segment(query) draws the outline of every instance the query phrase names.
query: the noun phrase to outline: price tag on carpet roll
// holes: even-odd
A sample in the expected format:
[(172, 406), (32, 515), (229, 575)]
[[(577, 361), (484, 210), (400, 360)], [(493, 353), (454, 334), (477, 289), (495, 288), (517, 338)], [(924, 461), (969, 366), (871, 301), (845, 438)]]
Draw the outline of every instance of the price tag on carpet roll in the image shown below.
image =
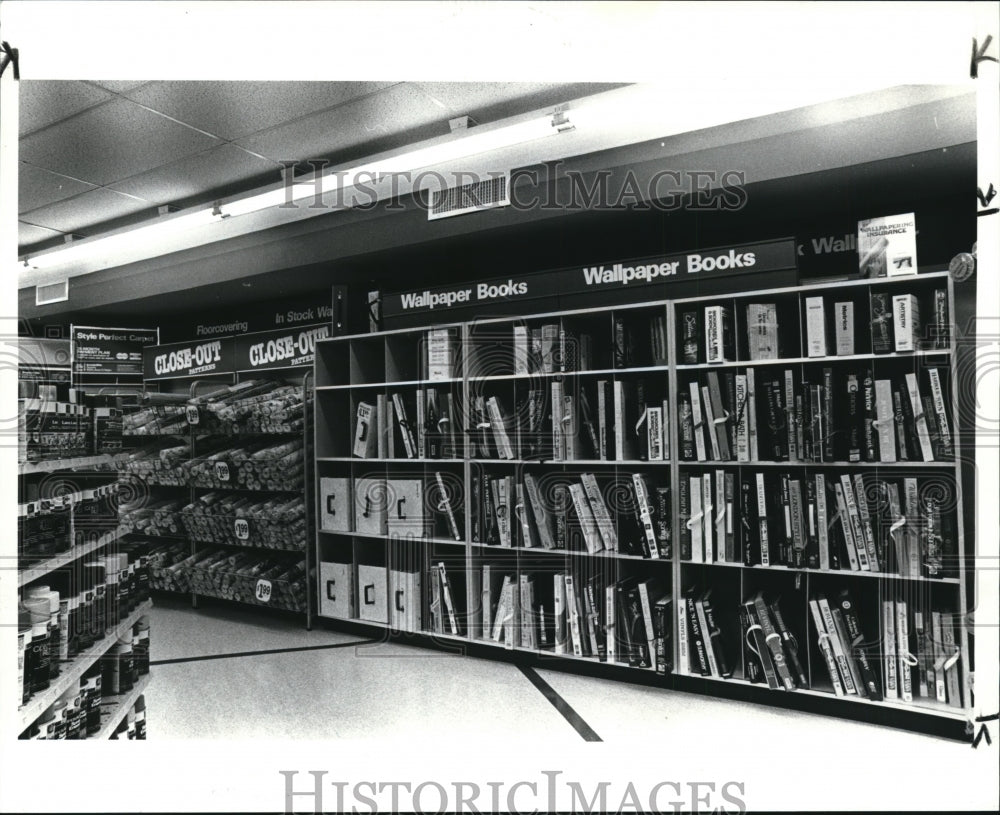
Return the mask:
[(234, 531), (237, 539), (243, 541), (249, 540), (250, 536), (250, 528), (248, 520), (245, 518), (236, 518), (234, 524)]
[(269, 580), (259, 579), (256, 584), (255, 596), (258, 601), (266, 603), (270, 601), (272, 590), (272, 585)]
[(189, 404), (186, 408), (186, 413), (187, 423), (190, 425), (198, 425), (200, 420), (198, 407)]
[(224, 482), (228, 482), (230, 479), (230, 470), (227, 462), (215, 462), (215, 475), (217, 479)]

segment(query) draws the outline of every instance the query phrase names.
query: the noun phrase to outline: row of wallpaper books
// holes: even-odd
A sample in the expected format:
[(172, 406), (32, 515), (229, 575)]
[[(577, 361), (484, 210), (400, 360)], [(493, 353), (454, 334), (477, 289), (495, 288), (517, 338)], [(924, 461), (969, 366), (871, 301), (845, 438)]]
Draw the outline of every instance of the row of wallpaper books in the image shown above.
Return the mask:
[(764, 593), (759, 591), (742, 602), (739, 613), (743, 647), (743, 660), (744, 678), (753, 683), (767, 683), (770, 688), (790, 691), (810, 686), (805, 666), (807, 662), (806, 656), (799, 651), (799, 641), (787, 623), (780, 605), (780, 597), (770, 601)]
[(657, 579), (628, 577), (615, 582), (596, 575), (586, 580), (571, 573), (505, 573), (502, 567), (486, 563), (482, 568), (482, 638), (504, 643), (508, 648), (519, 647), (592, 658), (600, 661), (653, 669), (662, 674), (669, 672), (672, 664), (671, 601)]
[[(620, 369), (639, 366), (666, 365), (668, 360), (666, 316), (662, 309), (656, 314), (634, 314), (616, 313), (612, 318), (610, 342), (607, 334), (598, 330), (592, 321), (586, 325), (573, 325), (571, 317), (559, 322), (544, 323), (537, 326), (513, 325), (513, 358), (515, 375), (564, 373), (609, 368)], [(493, 372), (487, 368), (490, 344), (487, 338), (479, 337), (477, 341), (483, 362), (477, 366), (477, 375), (488, 375)]]
[[(933, 291), (931, 299), (932, 313), (922, 315), (918, 296), (911, 293), (895, 295), (884, 292), (872, 292), (868, 303), (871, 348), (858, 348), (856, 342), (858, 334), (854, 301), (815, 296), (805, 298), (804, 330), (800, 331), (796, 304), (791, 317), (782, 326), (779, 312), (787, 314), (777, 303), (750, 303), (744, 306), (747, 348), (745, 359), (756, 361), (800, 356), (800, 336), (806, 341), (802, 356), (818, 358), (869, 353), (881, 354), (910, 352), (923, 349), (947, 349), (949, 344), (949, 317), (947, 293), (943, 288)], [(699, 364), (735, 361), (736, 353), (732, 306), (710, 305), (680, 312), (680, 364)]]
[[(900, 597), (879, 600), (880, 621), (866, 620), (848, 589), (841, 589), (832, 601), (821, 592), (808, 599), (809, 613), (821, 657), (835, 694), (879, 701), (886, 699), (910, 702), (919, 697), (962, 707), (961, 661), (951, 612), (923, 608)], [(787, 622), (778, 597), (772, 600), (761, 590), (743, 600), (739, 608), (743, 678), (752, 683), (766, 684), (770, 689), (790, 691), (811, 687), (803, 644)], [(711, 599), (712, 589), (688, 588), (678, 607), (678, 650), (681, 663), (694, 675), (730, 678), (734, 675), (732, 658), (734, 650), (721, 631)], [(865, 624), (872, 631), (879, 631), (880, 637), (866, 639)], [(820, 669), (817, 663), (812, 669), (815, 677)]]
[(456, 398), (450, 391), (440, 392), (435, 388), (421, 388), (412, 393), (377, 394), (374, 405), (363, 401), (358, 403), (356, 414), (353, 455), (362, 458), (425, 458), (436, 459), (461, 457), (461, 429), (456, 427)]
[(907, 477), (892, 479), (868, 473), (819, 473), (807, 476), (769, 472), (735, 473), (718, 470), (682, 477), (678, 485), (681, 559), (696, 562), (721, 562), (768, 566), (895, 573), (908, 577), (950, 577), (956, 572), (958, 546), (953, 499), (946, 484), (934, 479)]
[(809, 600), (810, 614), (828, 676), (837, 696), (856, 696), (877, 701), (886, 699), (910, 702), (917, 698), (925, 698), (962, 708), (960, 650), (956, 641), (952, 613), (926, 609), (919, 604), (900, 597), (880, 600), (881, 620), (870, 627), (880, 631), (880, 638), (870, 640), (866, 638), (861, 614), (849, 591), (844, 589), (832, 603), (821, 593)]
[(604, 551), (654, 559), (672, 558), (672, 519), (668, 486), (650, 486), (645, 475), (637, 472), (627, 477), (599, 478), (587, 472), (570, 481), (565, 473), (556, 478), (525, 473), (521, 477), (472, 473), (472, 542), (505, 547), (584, 550), (592, 554)]
[[(502, 565), (484, 564), (478, 573), (481, 616), (465, 616), (445, 562), (432, 563), (426, 575), (430, 633), (464, 636), (466, 621), (474, 619), (472, 635), (506, 645), (652, 669), (664, 675), (673, 669), (672, 626), (676, 612), (679, 662), (690, 675), (731, 678), (741, 657), (744, 680), (778, 690), (792, 691), (812, 687), (802, 642), (787, 621), (779, 598), (758, 590), (738, 605), (740, 643), (728, 641), (720, 626), (711, 588), (689, 587), (674, 610), (670, 596), (657, 578), (626, 577), (617, 581), (598, 575), (587, 578), (568, 572), (510, 572)], [(880, 620), (866, 620), (848, 589), (840, 589), (832, 600), (818, 592), (807, 601), (816, 644), (835, 694), (879, 701), (927, 699), (957, 707), (962, 707), (961, 662), (952, 613), (898, 597), (879, 600)], [(405, 630), (420, 631), (420, 606), (408, 604), (393, 622)], [(418, 573), (392, 573), (405, 593), (422, 582)], [(865, 626), (881, 635), (873, 639), (866, 638)]]
[(669, 429), (670, 408), (666, 399), (653, 395), (651, 386), (641, 381), (601, 380), (594, 382), (579, 382), (560, 379), (519, 392), (512, 418), (499, 395), (473, 397), (470, 433), (474, 444), (474, 457), (505, 460), (635, 460), (666, 461), (670, 458)]
[[(799, 652), (798, 640), (786, 623), (777, 598), (770, 602), (761, 591), (742, 602), (739, 611), (740, 630), (742, 634), (743, 676), (750, 682), (767, 682), (770, 687), (791, 690), (810, 686)], [(734, 652), (740, 653), (736, 643), (727, 642), (717, 620), (717, 612), (712, 601), (712, 590), (693, 586), (686, 591), (678, 608), (678, 641), (681, 664), (686, 666), (691, 674), (721, 678), (732, 678), (734, 674)]]
[(909, 371), (901, 376), (875, 378), (872, 369), (847, 372), (828, 367), (807, 372), (759, 370), (750, 367), (743, 373), (711, 371), (682, 385), (679, 398), (680, 459), (684, 461), (722, 461), (861, 462), (938, 461), (955, 458), (947, 393), (947, 370), (931, 367), (921, 375)]

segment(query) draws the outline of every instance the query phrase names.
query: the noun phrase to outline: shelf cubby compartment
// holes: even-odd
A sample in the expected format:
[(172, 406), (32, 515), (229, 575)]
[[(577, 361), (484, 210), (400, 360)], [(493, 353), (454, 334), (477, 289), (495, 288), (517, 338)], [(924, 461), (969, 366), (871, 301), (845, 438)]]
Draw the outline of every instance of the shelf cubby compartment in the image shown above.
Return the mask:
[(606, 369), (625, 370), (669, 365), (667, 310), (661, 305), (614, 309), (611, 316), (609, 354), (595, 353), (592, 369)]
[(320, 616), (335, 619), (355, 619), (357, 615), (357, 578), (354, 565), (354, 542), (350, 536), (321, 534), (319, 542), (317, 580), (318, 612)]
[(461, 381), (461, 332), (458, 326), (441, 325), (433, 328), (396, 331), (385, 334), (384, 381), (389, 385), (396, 383), (446, 382)]
[(350, 457), (353, 453), (355, 418), (357, 414), (357, 396), (348, 391), (329, 391), (317, 390), (314, 404), (316, 412), (315, 423), (316, 444), (317, 456)]
[(872, 327), (869, 292), (865, 288), (849, 287), (835, 292), (809, 291), (801, 293), (797, 321), (803, 328), (801, 346), (798, 355), (805, 358), (821, 360), (866, 355), (872, 353)]
[[(738, 301), (731, 297), (713, 299), (683, 300), (676, 303), (675, 337), (676, 363), (691, 365), (734, 361), (738, 359), (740, 318)], [(711, 329), (713, 339), (711, 356), (707, 338)]]
[(721, 465), (711, 466), (701, 463), (697, 466), (686, 464), (679, 469), (676, 489), (678, 501), (678, 540), (679, 556), (682, 562), (739, 565), (744, 562), (744, 549), (746, 532), (745, 519), (750, 518), (756, 519), (756, 503), (746, 508), (741, 495), (741, 471), (735, 468)]
[[(872, 337), (872, 352), (879, 355), (889, 353), (908, 353), (949, 349), (954, 332), (953, 317), (949, 305), (948, 280), (933, 276), (918, 275), (890, 279), (873, 279), (867, 293), (869, 302), (867, 312), (861, 316), (867, 319)], [(905, 298), (902, 302), (895, 298)]]
[(389, 550), (389, 545), (387, 539), (365, 538), (353, 538), (354, 562), (354, 575), (357, 581), (355, 594), (356, 600), (354, 609), (357, 619), (384, 627), (389, 626), (389, 575), (387, 566)]
[(502, 639), (502, 632), (497, 631), (497, 638), (493, 636), (500, 599), (505, 580), (509, 578), (509, 582), (517, 581), (518, 568), (517, 554), (514, 550), (500, 547), (482, 547), (474, 546), (467, 579), (470, 598), (469, 632), (470, 638), (511, 648), (515, 645), (512, 637), (508, 640)]
[(348, 341), (348, 355), (350, 384), (355, 385), (377, 384), (385, 382), (385, 338), (380, 335), (354, 337)]
[(351, 381), (350, 354), (350, 341), (343, 339), (336, 338), (329, 340), (322, 340), (317, 342), (314, 360), (315, 382), (315, 387), (320, 388), (340, 385)]
[[(805, 575), (779, 570), (744, 569), (741, 574), (740, 651), (742, 678), (754, 684), (763, 684), (772, 689), (790, 691), (811, 688), (810, 665), (807, 644), (807, 583)], [(762, 628), (760, 636), (753, 627), (758, 625)], [(776, 639), (770, 633), (778, 634)]]
[(598, 312), (585, 312), (565, 315), (556, 321), (559, 326), (558, 349), (554, 354), (552, 373), (565, 373), (604, 370), (615, 367), (615, 353), (614, 336), (612, 332), (614, 323), (609, 319), (610, 315), (605, 311)]
[(889, 587), (894, 581), (887, 581), (875, 590), (861, 581), (835, 575), (810, 575), (807, 603), (808, 617), (808, 652), (810, 668), (811, 687), (817, 691), (846, 698), (881, 701), (887, 698), (888, 667), (894, 684), (899, 663), (899, 654), (892, 655), (895, 626), (894, 613), (892, 635), (887, 642), (884, 626), (884, 601), (895, 593)]
[(431, 636), (462, 638), (469, 636), (470, 631), (474, 631), (478, 618), (474, 600), (478, 601), (478, 591), (473, 591), (474, 585), (470, 585), (466, 569), (465, 553), (447, 545), (431, 542), (421, 549), (425, 565), (422, 585), (426, 612), (423, 621), (424, 632)]
[(697, 564), (682, 564), (680, 572), (680, 594), (675, 606), (679, 625), (678, 658), (675, 667), (676, 673), (720, 679), (744, 679), (741, 658), (741, 632), (739, 612), (741, 605), (741, 583), (739, 570), (714, 570), (709, 566)]

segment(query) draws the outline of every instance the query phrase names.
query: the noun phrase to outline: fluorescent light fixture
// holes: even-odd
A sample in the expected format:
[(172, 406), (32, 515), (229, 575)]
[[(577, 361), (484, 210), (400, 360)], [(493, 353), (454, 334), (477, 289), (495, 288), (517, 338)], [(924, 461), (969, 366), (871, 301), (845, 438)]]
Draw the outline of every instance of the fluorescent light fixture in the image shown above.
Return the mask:
[[(324, 194), (353, 187), (359, 179), (367, 183), (390, 174), (413, 172), (480, 154), (515, 146), (559, 133), (566, 129), (567, 122), (564, 115), (557, 122), (551, 114), (510, 125), (492, 128), (486, 127), (459, 131), (439, 143), (378, 159), (347, 169), (334, 170), (320, 177), (318, 189)], [(317, 185), (311, 179), (295, 181), (290, 192), (283, 187), (220, 205), (222, 217), (237, 216), (316, 196)]]
[[(290, 192), (285, 185), (227, 202), (220, 202), (210, 208), (189, 211), (172, 216), (166, 216), (147, 224), (108, 235), (71, 243), (57, 249), (24, 258), (23, 266), (28, 269), (50, 269), (70, 263), (112, 262), (121, 251), (133, 251), (140, 245), (148, 258), (176, 251), (178, 246), (170, 240), (184, 231), (230, 218), (279, 207), (284, 204), (316, 196), (317, 186), (312, 179), (294, 181)], [(513, 146), (559, 133), (565, 129), (564, 117), (548, 115), (495, 127), (483, 126), (457, 132), (427, 146), (375, 159), (352, 168), (336, 170), (321, 176), (319, 188), (323, 194), (352, 187), (360, 180), (367, 182), (392, 173), (414, 172), (453, 161)]]
[(150, 256), (170, 251), (169, 247), (164, 248), (161, 242), (179, 233), (194, 227), (211, 223), (214, 219), (211, 209), (187, 212), (173, 217), (164, 217), (160, 220), (122, 232), (89, 240), (74, 241), (61, 248), (34, 256), (26, 257), (24, 263), (28, 268), (45, 269), (71, 262), (77, 262), (106, 257), (126, 247), (134, 247), (138, 242), (150, 251)]

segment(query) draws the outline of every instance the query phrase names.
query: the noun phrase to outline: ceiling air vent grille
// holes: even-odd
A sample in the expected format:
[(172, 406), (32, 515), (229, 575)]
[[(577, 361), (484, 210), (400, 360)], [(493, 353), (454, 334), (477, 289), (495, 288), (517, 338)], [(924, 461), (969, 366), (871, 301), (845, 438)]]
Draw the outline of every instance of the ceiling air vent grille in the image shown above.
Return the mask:
[(509, 205), (509, 175), (503, 175), (466, 185), (446, 189), (432, 194), (430, 207), (428, 211), (428, 220), (435, 220)]
[(68, 280), (64, 280), (56, 283), (46, 285), (36, 286), (36, 306), (44, 305), (68, 301)]

